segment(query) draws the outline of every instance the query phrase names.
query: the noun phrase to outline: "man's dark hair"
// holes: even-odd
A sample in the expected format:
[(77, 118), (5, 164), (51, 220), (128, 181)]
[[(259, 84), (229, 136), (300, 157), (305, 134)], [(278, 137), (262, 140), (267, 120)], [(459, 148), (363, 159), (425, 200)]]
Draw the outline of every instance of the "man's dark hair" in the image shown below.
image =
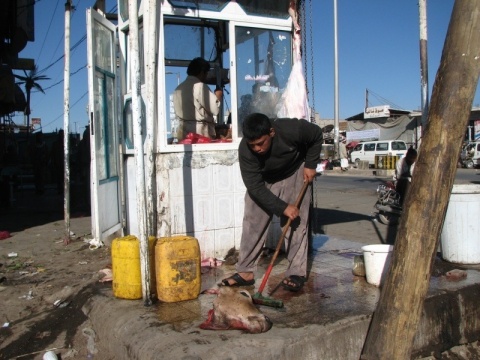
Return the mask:
[(270, 119), (265, 115), (261, 113), (252, 113), (247, 116), (244, 120), (243, 125), (243, 135), (246, 139), (250, 141), (258, 139), (263, 136), (270, 134), (270, 130), (272, 126)]
[(412, 156), (417, 157), (417, 152), (411, 145), (407, 151), (406, 156), (410, 156), (410, 157)]
[(191, 76), (196, 76), (203, 72), (207, 73), (210, 69), (210, 65), (208, 61), (200, 57), (197, 57), (192, 60), (189, 64), (187, 70), (187, 74)]

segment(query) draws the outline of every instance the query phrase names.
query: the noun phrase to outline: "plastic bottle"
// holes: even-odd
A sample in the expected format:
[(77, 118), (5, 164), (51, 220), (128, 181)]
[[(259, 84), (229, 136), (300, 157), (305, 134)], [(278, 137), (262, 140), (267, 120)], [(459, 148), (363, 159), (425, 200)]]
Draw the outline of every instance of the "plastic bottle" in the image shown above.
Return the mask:
[(43, 356), (43, 360), (58, 360), (58, 358), (56, 354), (52, 351), (47, 351)]

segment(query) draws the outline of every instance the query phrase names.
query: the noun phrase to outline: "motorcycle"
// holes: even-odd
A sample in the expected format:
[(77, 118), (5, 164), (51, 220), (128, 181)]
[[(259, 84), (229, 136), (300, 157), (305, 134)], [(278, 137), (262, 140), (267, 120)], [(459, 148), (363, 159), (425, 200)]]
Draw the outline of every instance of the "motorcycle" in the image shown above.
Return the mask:
[(402, 207), (400, 201), (400, 195), (395, 189), (395, 185), (390, 181), (383, 185), (378, 185), (377, 190), (377, 200), (374, 207), (378, 210), (378, 217), (381, 223), (388, 225), (394, 225), (398, 223), (400, 216), (402, 212)]

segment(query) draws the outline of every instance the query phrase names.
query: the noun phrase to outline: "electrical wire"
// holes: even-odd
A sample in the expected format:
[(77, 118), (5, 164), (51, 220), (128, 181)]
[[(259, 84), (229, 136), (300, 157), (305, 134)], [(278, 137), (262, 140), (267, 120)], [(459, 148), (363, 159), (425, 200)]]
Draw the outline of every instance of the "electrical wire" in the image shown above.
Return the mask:
[(39, 55), (38, 55), (36, 63), (40, 62), (39, 61), (44, 48), (45, 43), (47, 38), (52, 24), (55, 17), (56, 11), (58, 7), (59, 0), (57, 0), (57, 2), (54, 8), (54, 10), (51, 17), (50, 22), (47, 29), (43, 42), (41, 46)]
[[(61, 114), (54, 119), (48, 123), (42, 126), (42, 127), (46, 127), (50, 125), (56, 121), (64, 116), (64, 115), (63, 111), (62, 114)], [(70, 109), (74, 107), (81, 100), (88, 94), (88, 89), (80, 98), (76, 100), (76, 102), (71, 105), (70, 108)]]
[[(73, 72), (70, 72), (70, 76), (77, 74), (79, 72), (87, 67), (87, 64), (85, 64)], [(60, 80), (54, 84), (53, 84), (48, 87), (42, 89), (45, 91), (54, 87), (64, 82), (64, 79), (63, 79), (61, 80)]]
[(396, 109), (403, 110), (404, 110), (404, 108), (383, 97), (378, 94), (374, 92), (370, 89), (367, 89), (369, 96), (370, 94), (373, 95), (378, 101), (379, 99), (380, 104), (383, 105), (387, 104)]

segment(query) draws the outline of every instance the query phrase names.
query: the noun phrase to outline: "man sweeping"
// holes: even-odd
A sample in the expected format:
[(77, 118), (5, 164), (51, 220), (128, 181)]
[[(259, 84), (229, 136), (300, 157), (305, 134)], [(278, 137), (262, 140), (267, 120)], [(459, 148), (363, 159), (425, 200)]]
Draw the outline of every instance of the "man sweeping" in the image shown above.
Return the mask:
[(273, 215), (279, 216), (282, 224), (291, 219), (291, 229), (287, 233), (287, 257), (289, 264), (282, 285), (285, 289), (296, 292), (303, 288), (307, 278), (308, 226), (311, 192), (307, 190), (299, 209), (294, 204), (304, 182), (311, 183), (315, 176), (323, 139), (320, 127), (303, 119), (287, 118), (272, 120), (262, 113), (253, 113), (246, 117), (243, 124), (243, 138), (240, 143), (238, 152), (241, 173), (246, 189), (242, 235), (238, 261), (236, 265), (237, 273), (221, 281), (223, 286), (250, 286), (254, 284), (254, 271), (265, 242), (269, 225)]

